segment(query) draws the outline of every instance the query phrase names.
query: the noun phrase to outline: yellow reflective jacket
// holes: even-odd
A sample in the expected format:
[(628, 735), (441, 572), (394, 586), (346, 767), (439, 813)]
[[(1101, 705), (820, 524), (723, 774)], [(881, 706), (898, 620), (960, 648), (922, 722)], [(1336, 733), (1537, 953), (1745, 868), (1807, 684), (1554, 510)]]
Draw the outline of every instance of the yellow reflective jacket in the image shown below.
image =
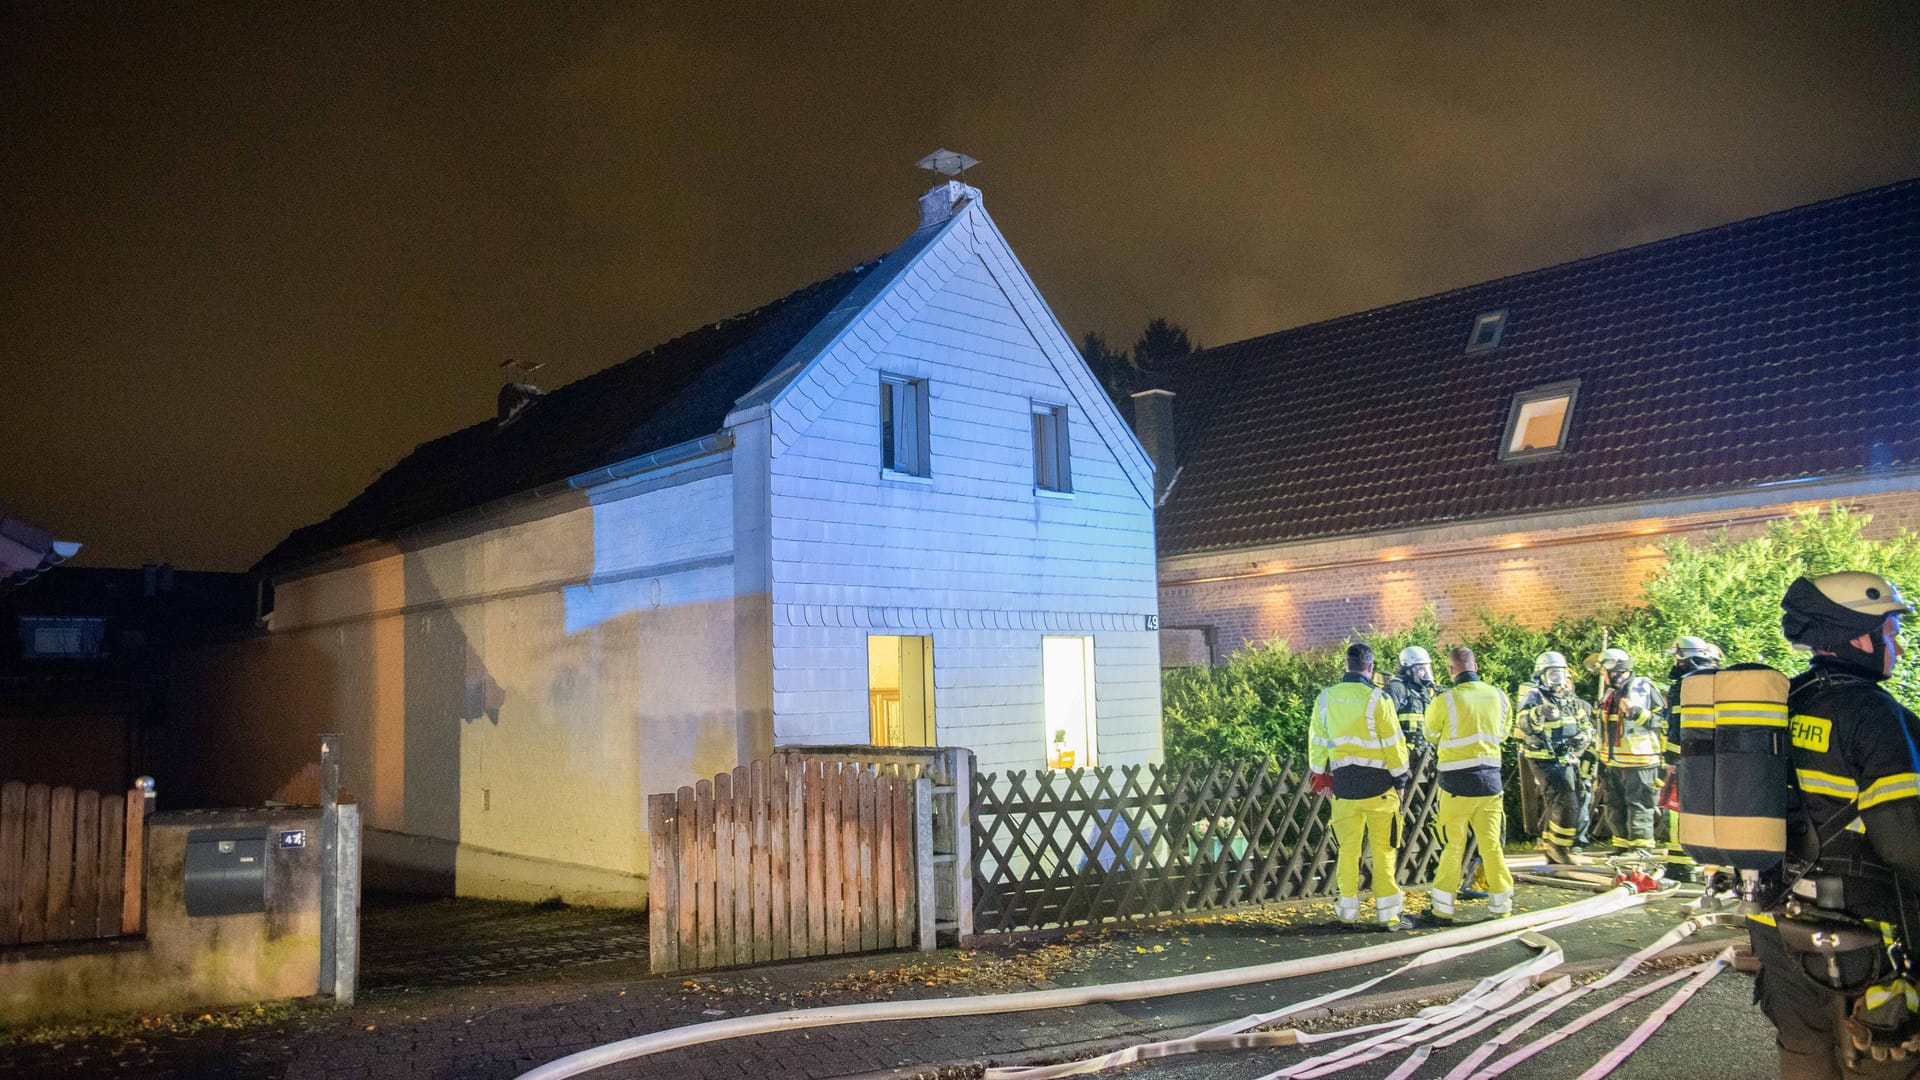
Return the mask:
[(1502, 746), (1512, 726), (1512, 709), (1506, 693), (1479, 679), (1476, 673), (1468, 672), (1456, 677), (1454, 686), (1437, 696), (1427, 709), (1424, 724), (1429, 739), (1435, 744), (1442, 790), (1464, 796), (1487, 796), (1501, 792)]
[(1309, 730), (1309, 761), (1314, 774), (1331, 774), (1336, 798), (1369, 798), (1382, 794), (1408, 775), (1408, 753), (1392, 700), (1363, 676), (1351, 674), (1321, 692), (1315, 703)]

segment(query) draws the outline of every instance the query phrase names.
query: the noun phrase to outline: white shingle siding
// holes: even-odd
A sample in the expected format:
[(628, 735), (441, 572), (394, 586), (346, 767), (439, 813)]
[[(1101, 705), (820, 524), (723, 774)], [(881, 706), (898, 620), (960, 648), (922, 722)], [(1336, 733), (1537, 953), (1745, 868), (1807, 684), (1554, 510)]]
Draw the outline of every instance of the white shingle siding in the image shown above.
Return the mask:
[[(933, 637), (936, 729), (941, 743), (973, 747), (984, 769), (1033, 768), (1045, 762), (1041, 640), (1047, 634), (1093, 635), (1098, 754), (1106, 764), (1157, 760), (1160, 754), (1157, 637), (1144, 626), (1156, 606), (1150, 467), (988, 221), (976, 206), (923, 253), (774, 403), (770, 483), (775, 742), (782, 743), (863, 742), (867, 739), (866, 636), (876, 632)], [(877, 402), (880, 373), (928, 380), (931, 463), (927, 483), (898, 482), (881, 476)], [(1031, 402), (1067, 404), (1072, 498), (1037, 497), (1033, 489)]]

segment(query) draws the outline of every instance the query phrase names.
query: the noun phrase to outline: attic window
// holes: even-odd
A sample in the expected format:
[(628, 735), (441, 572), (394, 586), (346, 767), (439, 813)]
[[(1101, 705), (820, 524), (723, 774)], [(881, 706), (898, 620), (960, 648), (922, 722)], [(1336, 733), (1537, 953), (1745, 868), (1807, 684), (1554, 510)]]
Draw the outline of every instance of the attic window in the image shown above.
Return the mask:
[(1516, 393), (1512, 402), (1500, 452), (1501, 460), (1517, 460), (1557, 454), (1564, 450), (1579, 388), (1579, 380), (1570, 380), (1538, 387)]
[(1470, 331), (1465, 350), (1469, 354), (1488, 351), (1498, 346), (1502, 336), (1507, 313), (1504, 309), (1477, 315)]

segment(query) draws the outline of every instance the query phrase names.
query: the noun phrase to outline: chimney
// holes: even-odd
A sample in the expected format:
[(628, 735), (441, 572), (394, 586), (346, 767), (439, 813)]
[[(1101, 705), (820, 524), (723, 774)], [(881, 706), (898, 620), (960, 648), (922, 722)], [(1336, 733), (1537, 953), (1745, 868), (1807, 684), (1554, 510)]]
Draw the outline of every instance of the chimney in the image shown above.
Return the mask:
[(965, 201), (979, 201), (982, 196), (980, 189), (956, 180), (950, 180), (937, 184), (919, 199), (920, 215), (920, 225), (922, 229), (941, 224), (950, 219)]
[(1175, 395), (1172, 391), (1155, 388), (1133, 393), (1133, 427), (1136, 434), (1155, 466), (1154, 503), (1156, 508), (1163, 502), (1177, 473), (1173, 403)]

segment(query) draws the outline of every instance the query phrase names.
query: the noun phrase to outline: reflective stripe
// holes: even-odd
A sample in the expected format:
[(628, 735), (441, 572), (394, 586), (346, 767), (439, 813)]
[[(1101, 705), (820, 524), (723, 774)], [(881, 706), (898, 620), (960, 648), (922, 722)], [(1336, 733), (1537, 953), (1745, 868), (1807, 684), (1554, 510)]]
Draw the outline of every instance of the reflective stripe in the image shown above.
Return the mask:
[(1439, 771), (1454, 771), (1487, 766), (1498, 767), (1502, 764), (1498, 754), (1490, 756), (1481, 756), (1444, 762), (1437, 766)]
[(1491, 748), (1497, 749), (1501, 741), (1488, 735), (1477, 734), (1448, 739), (1441, 742), (1440, 747), (1448, 749), (1483, 744)]
[(1454, 693), (1451, 688), (1444, 695), (1447, 704), (1448, 722), (1448, 742), (1443, 742), (1442, 746), (1452, 745), (1452, 741), (1458, 737), (1458, 716), (1454, 698)]
[[(1832, 774), (1808, 769), (1797, 769), (1796, 772), (1802, 791), (1850, 801), (1859, 795), (1858, 786), (1850, 779)], [(1914, 774), (1905, 774), (1910, 777)]]
[(1314, 744), (1329, 747), (1344, 747), (1348, 746), (1375, 749), (1389, 749), (1397, 740), (1351, 736), (1325, 737), (1315, 736)]
[(1889, 776), (1873, 782), (1859, 797), (1859, 809), (1864, 810), (1904, 798), (1920, 797), (1920, 775), (1913, 773), (1903, 773)]

